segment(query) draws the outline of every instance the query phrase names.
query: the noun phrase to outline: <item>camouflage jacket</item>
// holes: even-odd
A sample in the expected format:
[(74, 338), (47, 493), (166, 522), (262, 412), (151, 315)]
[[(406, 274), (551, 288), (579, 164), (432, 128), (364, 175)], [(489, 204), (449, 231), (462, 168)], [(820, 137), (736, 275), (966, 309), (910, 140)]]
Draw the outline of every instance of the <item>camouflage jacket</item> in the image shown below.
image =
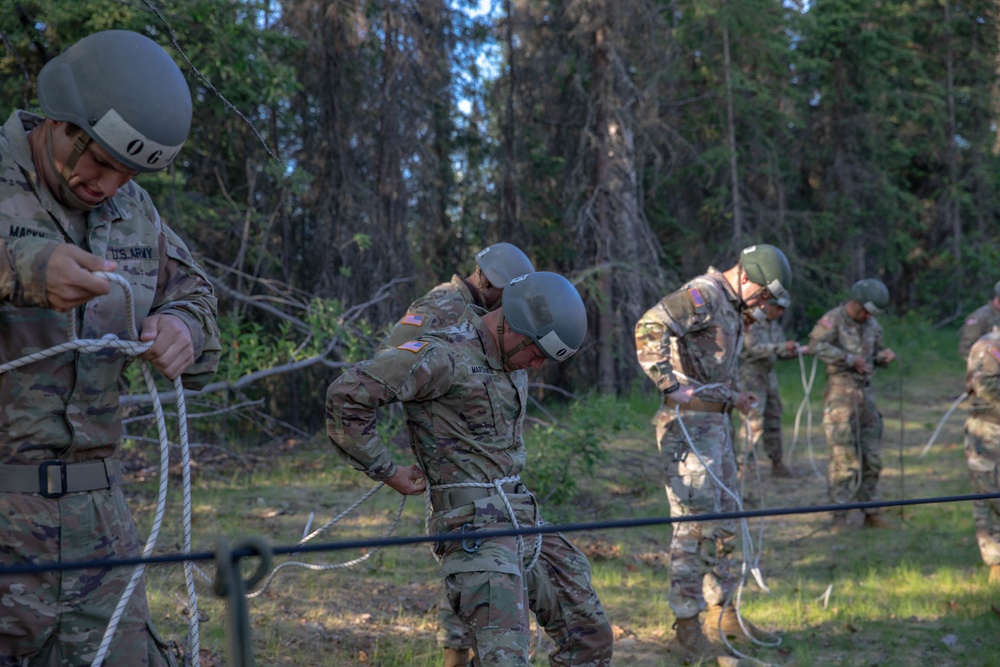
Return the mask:
[(710, 267), (706, 274), (693, 279), (680, 289), (665, 297), (642, 316), (635, 328), (637, 355), (640, 366), (661, 391), (678, 382), (698, 386), (718, 383), (724, 386), (698, 393), (699, 399), (720, 402), (732, 402), (737, 364), (743, 337), (743, 327), (739, 298), (720, 272)]
[[(70, 463), (111, 456), (121, 435), (118, 382), (128, 358), (118, 350), (93, 353), (74, 350), (0, 375), (0, 465), (60, 457)], [(37, 176), (25, 132), (43, 120), (37, 116), (15, 110), (0, 134), (0, 363), (6, 363), (68, 341), (67, 315), (48, 308), (45, 284), (48, 259), (58, 243), (73, 243), (71, 225), (63, 210)], [(185, 385), (197, 388), (204, 385), (214, 373), (220, 356), (215, 297), (206, 276), (196, 264), (182, 241), (162, 222), (146, 191), (130, 181), (109, 201), (86, 214), (85, 250), (118, 262), (118, 272), (132, 283), (136, 327), (148, 314), (167, 313), (180, 317), (190, 327), (197, 361), (185, 374)], [(113, 283), (109, 294), (94, 299), (76, 310), (77, 335), (81, 338), (98, 338), (109, 333), (128, 338), (123, 289)]]
[(966, 389), (972, 398), (970, 413), (974, 416), (978, 414), (990, 413), (994, 417), (1000, 418), (1000, 331), (992, 330), (976, 341), (972, 346), (968, 357), (966, 381)]
[(527, 398), (527, 375), (525, 371), (505, 372), (500, 361), (500, 351), (482, 323), (483, 310), (471, 305), (457, 324), (385, 351), (371, 360), (354, 365), (328, 387), (326, 402), (327, 432), (337, 454), (351, 466), (380, 482), (396, 473), (396, 466), (377, 432), (376, 409), (391, 402), (403, 403), (411, 445), (431, 486), (466, 481), (485, 482), (517, 475), (523, 470), (526, 457), (522, 431)]
[(477, 291), (462, 276), (454, 275), (450, 282), (440, 284), (410, 305), (406, 313), (393, 327), (375, 352), (380, 353), (390, 348), (394, 348), (408, 341), (414, 340), (424, 333), (453, 325), (463, 314), (468, 305), (484, 306)]
[(854, 359), (860, 356), (874, 366), (886, 366), (881, 354), (884, 348), (882, 328), (873, 315), (866, 323), (857, 322), (848, 315), (845, 304), (841, 304), (828, 312), (817, 322), (810, 334), (810, 350), (819, 359), (826, 364), (826, 375), (848, 374), (861, 383), (869, 382), (873, 372), (863, 374), (853, 370)]
[(966, 319), (960, 331), (959, 342), (959, 352), (965, 361), (968, 357), (972, 346), (978, 339), (992, 330), (994, 326), (1000, 325), (1000, 312), (991, 301), (972, 312)]
[(786, 344), (786, 338), (779, 320), (754, 322), (745, 332), (743, 348), (740, 355), (740, 361), (741, 373), (753, 373), (759, 375), (765, 375), (773, 369), (777, 359), (789, 359), (795, 357), (797, 353), (788, 351)]

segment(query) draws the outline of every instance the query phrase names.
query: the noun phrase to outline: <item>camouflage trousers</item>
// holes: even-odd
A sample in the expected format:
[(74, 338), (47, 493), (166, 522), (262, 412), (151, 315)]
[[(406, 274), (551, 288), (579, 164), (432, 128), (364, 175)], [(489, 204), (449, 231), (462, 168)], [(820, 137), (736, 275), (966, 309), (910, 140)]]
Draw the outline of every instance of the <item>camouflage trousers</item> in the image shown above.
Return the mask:
[[(730, 491), (737, 492), (737, 471), (732, 441), (732, 424), (728, 414), (681, 412), (683, 425), (700, 457), (693, 452), (672, 409), (661, 408), (655, 419), (659, 449), (666, 479), (665, 487), (672, 517), (736, 511), (736, 503), (709, 474), (709, 469)], [(691, 618), (699, 614), (706, 606), (723, 604), (733, 593), (737, 581), (732, 571), (731, 556), (734, 547), (736, 520), (707, 522), (695, 521), (674, 523), (670, 551), (668, 602), (677, 619)]]
[[(133, 568), (106, 568), (0, 576), (0, 667), (89, 667), (97, 652), (110, 618), (131, 575)], [(142, 549), (121, 489), (116, 485), (113, 489), (69, 494), (52, 500), (35, 494), (0, 493), (0, 566), (136, 557)], [(144, 587), (140, 582), (128, 604), (109, 649), (107, 664), (160, 667), (175, 664), (167, 647), (151, 626)]]
[[(830, 458), (828, 468), (828, 489), (831, 502), (837, 504), (878, 500), (877, 483), (883, 466), (880, 452), (883, 427), (882, 417), (877, 408), (873, 391), (870, 386), (860, 384), (847, 375), (834, 375), (828, 377), (825, 395), (823, 423), (826, 437), (830, 450)], [(876, 514), (878, 510), (866, 510)]]
[[(965, 430), (965, 454), (973, 493), (979, 494), (1000, 493), (1000, 424), (979, 418), (972, 417), (967, 420)], [(973, 501), (973, 516), (978, 544), (983, 562), (988, 566), (1000, 565), (1000, 499)]]
[[(523, 564), (519, 573), (490, 571), (455, 572), (444, 577), (450, 608), (467, 632), (468, 643), (475, 653), (474, 665), (527, 667), (530, 641), (529, 610), (534, 613), (539, 624), (557, 645), (549, 655), (549, 664), (555, 667), (610, 667), (613, 653), (613, 634), (602, 605), (591, 583), (590, 566), (585, 556), (561, 534), (547, 534), (542, 537), (541, 553), (534, 567), (523, 576)], [(531, 550), (533, 537), (525, 536), (525, 548)]]
[[(773, 461), (781, 461), (783, 457), (781, 422), (783, 409), (780, 394), (777, 374), (773, 368), (766, 372), (741, 373), (741, 381), (744, 391), (753, 393), (757, 398), (757, 404), (745, 417), (749, 431), (749, 451), (756, 456), (762, 443), (764, 452)], [(738, 463), (743, 461), (743, 453), (737, 448), (736, 454)], [(738, 437), (733, 440), (739, 444), (744, 438)]]

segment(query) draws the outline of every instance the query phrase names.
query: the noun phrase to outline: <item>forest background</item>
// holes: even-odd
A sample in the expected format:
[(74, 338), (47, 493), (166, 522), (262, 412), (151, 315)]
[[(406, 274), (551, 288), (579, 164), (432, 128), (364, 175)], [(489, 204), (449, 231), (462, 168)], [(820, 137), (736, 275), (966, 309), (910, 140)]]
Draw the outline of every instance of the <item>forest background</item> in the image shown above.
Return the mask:
[[(486, 5), (464, 0), (133, 0), (0, 0), (0, 89), (10, 108), (38, 110), (35, 77), (44, 63), (87, 33), (110, 28), (130, 28), (155, 38), (185, 71), (195, 100), (193, 129), (171, 170), (138, 178), (210, 272), (218, 294), (226, 355), (214, 389), (235, 416), (225, 428), (249, 442), (291, 431), (310, 434), (322, 429), (324, 387), (347, 363), (364, 357), (412, 299), (456, 273), (471, 273), (475, 251), (500, 240), (525, 248), (538, 269), (561, 272), (575, 281), (588, 304), (591, 331), (584, 349), (567, 363), (544, 369), (539, 386), (622, 394), (645, 382), (635, 361), (633, 325), (646, 308), (709, 265), (727, 269), (743, 246), (763, 241), (783, 247), (795, 271), (794, 302), (785, 319), (790, 336), (799, 337), (860, 278), (878, 276), (890, 287), (894, 315), (931, 326), (958, 325), (962, 314), (986, 301), (997, 277), (1000, 161), (996, 121), (999, 109), (1000, 6), (993, 0), (816, 0), (807, 3), (767, 0), (500, 0)], [(221, 427), (198, 422), (202, 441)]]

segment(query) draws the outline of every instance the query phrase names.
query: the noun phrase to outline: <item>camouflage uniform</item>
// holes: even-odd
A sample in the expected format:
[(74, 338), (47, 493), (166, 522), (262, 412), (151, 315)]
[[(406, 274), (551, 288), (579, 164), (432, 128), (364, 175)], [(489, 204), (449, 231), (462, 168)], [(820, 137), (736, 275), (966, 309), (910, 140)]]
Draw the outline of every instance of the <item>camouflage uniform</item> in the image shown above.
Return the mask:
[[(972, 347), (968, 360), (966, 387), (972, 399), (965, 429), (965, 453), (974, 494), (1000, 493), (1000, 409), (1000, 330), (994, 329), (979, 339)], [(973, 512), (977, 539), (983, 561), (988, 566), (1000, 566), (1000, 499), (974, 501)]]
[[(679, 382), (696, 386), (720, 385), (696, 394), (689, 407), (682, 406), (679, 420), (668, 394), (653, 420), (667, 483), (666, 489), (673, 517), (737, 510), (735, 502), (709, 475), (706, 465), (731, 491), (738, 487), (729, 410), (734, 397), (737, 365), (743, 334), (740, 300), (721, 273), (710, 267), (707, 274), (696, 278), (663, 299), (640, 318), (635, 331), (638, 362), (661, 391)], [(709, 605), (722, 605), (730, 598), (736, 583), (730, 557), (734, 547), (735, 520), (709, 522), (683, 522), (674, 525), (670, 551), (670, 588), (668, 602), (678, 620), (694, 617)], [(681, 427), (681, 420), (704, 464), (691, 449)]]
[[(37, 176), (25, 132), (43, 120), (26, 112), (14, 112), (0, 134), (0, 308), (0, 362), (9, 362), (67, 341), (67, 315), (49, 309), (45, 290), (47, 262), (56, 244), (69, 242), (119, 263), (119, 273), (132, 283), (137, 324), (150, 313), (178, 315), (190, 327), (197, 361), (185, 376), (186, 384), (195, 388), (207, 382), (217, 366), (220, 347), (215, 319), (216, 301), (208, 281), (178, 237), (162, 223), (146, 192), (130, 181), (111, 200), (84, 215), (75, 226)], [(116, 451), (121, 432), (118, 380), (128, 359), (117, 351), (91, 353), (72, 351), (0, 375), (0, 477), (38, 479), (40, 462), (58, 459), (68, 464), (109, 461)], [(0, 667), (90, 664), (110, 618), (132, 571), (127, 568), (118, 568), (0, 577)], [(138, 556), (142, 547), (120, 487), (117, 464), (106, 464), (108, 488), (47, 498), (36, 492), (9, 492), (0, 484), (0, 566)], [(144, 589), (140, 586), (123, 615), (109, 653), (121, 665), (173, 664), (150, 624)], [(113, 283), (110, 292), (75, 310), (80, 338), (97, 338), (109, 333), (128, 338), (123, 291)]]
[[(410, 305), (406, 313), (390, 331), (376, 350), (377, 354), (417, 338), (423, 333), (437, 330), (452, 325), (460, 319), (468, 305), (483, 306), (479, 293), (466, 279), (454, 274), (450, 282), (440, 284)], [(438, 605), (439, 622), (438, 642), (441, 647), (461, 650), (471, 648), (471, 639), (466, 636), (465, 626), (453, 611), (444, 597)]]
[(477, 290), (464, 278), (454, 274), (450, 282), (440, 284), (429, 292), (412, 303), (404, 316), (396, 323), (376, 350), (376, 354), (395, 347), (408, 341), (417, 339), (421, 334), (453, 325), (463, 314), (468, 305), (485, 306)]
[(778, 320), (754, 322), (746, 332), (740, 357), (739, 376), (743, 391), (753, 393), (757, 398), (757, 403), (746, 416), (750, 431), (750, 451), (756, 455), (759, 444), (763, 443), (764, 451), (772, 461), (781, 462), (783, 457), (781, 430), (782, 405), (775, 365), (777, 359), (789, 359), (795, 357), (796, 353), (787, 349), (783, 328)]
[(966, 319), (960, 331), (959, 350), (963, 360), (967, 360), (972, 346), (978, 339), (992, 330), (994, 326), (1000, 325), (1000, 311), (991, 301), (972, 312)]
[[(474, 529), (496, 530), (511, 527), (512, 521), (499, 493), (483, 488), (439, 489), (440, 485), (469, 482), (484, 483), (508, 479), (503, 488), (520, 526), (533, 526), (542, 523), (534, 496), (515, 479), (524, 468), (526, 457), (522, 434), (527, 397), (527, 375), (524, 371), (504, 372), (496, 342), (483, 327), (482, 310), (471, 306), (459, 324), (402, 344), (348, 370), (327, 389), (327, 433), (338, 455), (354, 468), (381, 482), (398, 470), (376, 429), (376, 409), (393, 401), (403, 402), (411, 445), (431, 487), (432, 511), (429, 528), (432, 534)], [(531, 573), (524, 572), (535, 540), (526, 537), (522, 554), (515, 537), (445, 542), (436, 547), (451, 605), (473, 635), (476, 664), (521, 666), (528, 665), (529, 608), (558, 646), (549, 657), (551, 665), (610, 666), (614, 636), (590, 580), (590, 567), (585, 556), (561, 535), (545, 535), (541, 541), (541, 554)]]
[[(856, 358), (861, 357), (874, 367), (887, 365), (883, 352), (883, 331), (873, 315), (867, 322), (858, 322), (849, 316), (844, 303), (823, 315), (810, 334), (810, 351), (826, 365), (827, 383), (825, 392), (823, 421), (826, 438), (831, 450), (828, 472), (829, 495), (832, 503), (878, 501), (877, 484), (882, 466), (880, 451), (883, 426), (871, 384), (873, 372), (859, 373), (852, 367)], [(866, 514), (877, 514), (878, 509), (869, 509)]]

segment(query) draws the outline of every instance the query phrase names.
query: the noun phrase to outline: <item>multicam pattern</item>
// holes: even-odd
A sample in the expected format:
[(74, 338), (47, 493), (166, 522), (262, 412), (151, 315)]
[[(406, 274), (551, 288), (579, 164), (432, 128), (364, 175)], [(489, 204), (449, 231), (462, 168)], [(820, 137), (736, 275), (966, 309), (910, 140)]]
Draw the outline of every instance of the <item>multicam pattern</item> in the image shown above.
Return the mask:
[(462, 276), (454, 275), (449, 282), (440, 284), (410, 305), (405, 315), (396, 323), (376, 350), (376, 354), (418, 338), (421, 334), (451, 326), (460, 319), (468, 305), (483, 306), (476, 290)]
[(767, 456), (773, 461), (781, 461), (783, 454), (781, 434), (781, 417), (783, 409), (775, 366), (777, 359), (792, 359), (796, 353), (787, 351), (785, 334), (779, 320), (754, 323), (747, 329), (740, 358), (739, 376), (742, 390), (754, 394), (757, 398), (756, 407), (752, 407), (746, 418), (750, 431), (750, 452), (757, 452), (761, 443)]
[[(483, 327), (482, 310), (471, 305), (457, 325), (420, 337), (426, 344), (416, 351), (391, 348), (349, 369), (328, 388), (326, 407), (328, 436), (337, 454), (352, 467), (381, 482), (398, 470), (377, 429), (376, 410), (392, 402), (401, 402), (406, 413), (411, 447), (431, 486), (465, 482), (485, 483), (519, 475), (526, 463), (522, 431), (527, 398), (527, 376), (524, 371), (504, 372), (495, 340)], [(548, 633), (559, 643), (551, 664), (610, 666), (613, 640), (609, 624), (591, 583), (587, 559), (557, 536), (545, 536), (539, 561), (530, 573), (524, 573), (525, 553), (520, 553), (515, 538), (496, 538), (477, 543), (457, 541), (442, 543), (438, 550), (452, 608), (472, 632), (478, 657), (486, 665), (527, 665), (528, 609), (534, 610)], [(437, 510), (430, 516), (431, 533), (449, 533), (464, 529), (499, 529), (513, 524), (500, 496), (488, 494), (470, 504)], [(507, 496), (520, 526), (534, 526), (541, 522), (534, 496), (524, 491)], [(527, 581), (529, 606), (522, 604)]]
[[(699, 393), (699, 399), (731, 403), (743, 333), (740, 301), (720, 272), (710, 268), (708, 273), (693, 280), (655, 305), (637, 323), (635, 332), (638, 362), (661, 391), (679, 381), (696, 387), (712, 384), (721, 385)], [(672, 517), (736, 510), (735, 501), (709, 476), (708, 469), (731, 490), (737, 489), (737, 472), (732, 441), (732, 425), (728, 414), (685, 411), (680, 415), (691, 441), (690, 446), (673, 408), (662, 405), (654, 419)], [(732, 595), (736, 581), (731, 565), (735, 520), (712, 522), (686, 522), (675, 524), (670, 549), (670, 589), (667, 600), (677, 619), (694, 617), (709, 604), (721, 604)]]
[[(965, 430), (965, 452), (973, 492), (979, 494), (991, 494), (1000, 493), (1000, 414), (1000, 333), (994, 330), (980, 338), (971, 348), (967, 365), (966, 388), (972, 398), (972, 403)], [(1000, 499), (973, 501), (973, 511), (977, 540), (983, 561), (987, 566), (1000, 565)]]
[[(126, 184), (111, 201), (89, 212), (78, 230), (49, 192), (38, 180), (25, 133), (43, 120), (26, 112), (14, 112), (0, 132), (0, 332), (0, 361), (8, 362), (67, 341), (67, 316), (49, 309), (45, 292), (47, 262), (57, 244), (74, 242), (95, 254), (118, 261), (118, 271), (132, 283), (137, 323), (151, 313), (170, 313), (182, 318), (191, 329), (197, 362), (185, 373), (185, 385), (200, 387), (213, 375), (220, 356), (215, 300), (209, 282), (181, 240), (162, 223), (146, 192), (134, 183)], [(127, 359), (118, 351), (69, 352), (0, 375), (0, 464), (24, 464), (58, 457), (68, 462), (90, 461), (114, 455), (121, 432), (118, 383)], [(89, 664), (130, 571), (125, 570), (7, 578), (0, 580), (0, 666), (29, 664), (33, 666)], [(48, 499), (29, 494), (0, 493), (0, 564), (66, 559), (75, 560), (138, 555), (140, 544), (119, 488)], [(122, 622), (110, 652), (121, 665), (170, 664), (149, 624), (144, 592), (138, 591)], [(128, 337), (123, 293), (113, 285), (110, 293), (77, 310), (77, 331), (80, 338), (99, 338), (107, 333)]]
[(993, 305), (992, 301), (972, 312), (966, 319), (960, 331), (959, 340), (959, 352), (963, 360), (967, 360), (968, 356), (973, 345), (978, 339), (992, 330), (994, 326), (1000, 325), (1000, 311)]
[[(888, 365), (883, 355), (882, 329), (874, 316), (862, 323), (851, 318), (843, 304), (823, 315), (810, 334), (810, 351), (826, 365), (827, 380), (823, 421), (826, 438), (831, 450), (828, 472), (829, 498), (835, 503), (878, 501), (877, 485), (882, 466), (880, 452), (883, 427), (881, 415), (877, 408), (871, 380), (875, 367)], [(872, 371), (860, 373), (853, 368), (854, 360), (860, 357), (871, 365)]]

